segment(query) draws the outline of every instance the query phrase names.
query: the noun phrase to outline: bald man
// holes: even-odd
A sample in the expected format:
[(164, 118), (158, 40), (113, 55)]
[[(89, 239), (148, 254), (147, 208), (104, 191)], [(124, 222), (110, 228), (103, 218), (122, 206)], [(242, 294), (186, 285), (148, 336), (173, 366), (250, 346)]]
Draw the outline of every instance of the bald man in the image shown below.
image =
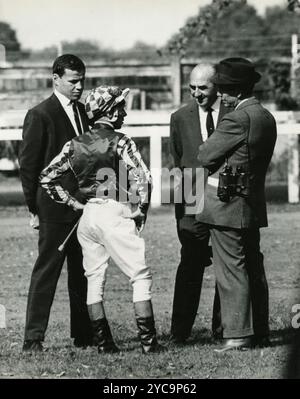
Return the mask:
[[(171, 327), (171, 340), (176, 343), (184, 343), (191, 333), (199, 304), (204, 269), (211, 264), (211, 248), (209, 244), (209, 231), (208, 226), (195, 220), (195, 204), (185, 202), (183, 197), (183, 202), (175, 204), (175, 213), (178, 237), (182, 246), (180, 263), (176, 274)], [(189, 168), (193, 171), (192, 178), (193, 193), (196, 193), (195, 186), (196, 182), (195, 175), (196, 168), (200, 166), (197, 158), (198, 148), (210, 135), (224, 114), (231, 111), (223, 106), (217, 96), (216, 86), (211, 82), (216, 70), (212, 64), (203, 63), (197, 65), (192, 71), (190, 77), (190, 93), (193, 98), (188, 104), (171, 115), (170, 128), (170, 145), (175, 167), (180, 168), (183, 175), (184, 169)], [(220, 335), (219, 304), (218, 293), (216, 292), (212, 327), (214, 336)], [(183, 180), (180, 187), (184, 187)]]

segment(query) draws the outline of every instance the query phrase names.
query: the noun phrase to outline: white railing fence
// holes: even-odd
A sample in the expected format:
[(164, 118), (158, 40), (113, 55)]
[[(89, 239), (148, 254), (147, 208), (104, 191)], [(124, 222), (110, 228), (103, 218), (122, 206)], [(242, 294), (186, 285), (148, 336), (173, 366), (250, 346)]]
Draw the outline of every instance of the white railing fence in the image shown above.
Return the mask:
[[(150, 168), (153, 179), (153, 190), (151, 202), (153, 207), (161, 205), (161, 190), (162, 186), (161, 181), (162, 157), (162, 137), (169, 137), (169, 122), (171, 111), (135, 111), (131, 110), (126, 120), (126, 125), (123, 126), (122, 131), (132, 137), (149, 137), (150, 141)], [(278, 135), (288, 136), (288, 146), (289, 150), (288, 165), (288, 201), (291, 203), (299, 203), (299, 141), (298, 137), (300, 133), (300, 113), (291, 111), (277, 111), (272, 113), (277, 121)], [(10, 111), (0, 114), (0, 140), (22, 140), (22, 125), (26, 111), (22, 110), (20, 111)]]

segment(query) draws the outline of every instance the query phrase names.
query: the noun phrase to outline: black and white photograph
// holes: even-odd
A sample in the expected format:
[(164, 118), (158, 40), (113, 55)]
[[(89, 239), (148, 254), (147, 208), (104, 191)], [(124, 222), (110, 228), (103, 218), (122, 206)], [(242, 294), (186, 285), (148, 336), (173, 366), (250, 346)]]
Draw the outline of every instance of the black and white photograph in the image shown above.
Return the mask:
[(130, 397), (165, 394), (200, 395), (200, 383), (209, 380), (288, 380), (300, 377), (300, 0), (85, 0), (0, 0), (0, 381), (98, 381), (97, 393)]

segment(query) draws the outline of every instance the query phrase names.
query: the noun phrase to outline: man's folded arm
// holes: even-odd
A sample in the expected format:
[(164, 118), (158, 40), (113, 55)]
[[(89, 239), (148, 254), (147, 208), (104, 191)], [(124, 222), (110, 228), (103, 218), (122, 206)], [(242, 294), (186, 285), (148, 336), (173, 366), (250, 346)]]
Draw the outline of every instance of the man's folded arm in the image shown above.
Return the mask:
[(221, 166), (224, 162), (226, 157), (230, 156), (230, 153), (234, 151), (244, 143), (246, 138), (246, 129), (243, 125), (228, 117), (224, 117), (217, 128), (213, 133), (204, 143), (199, 146), (198, 155), (197, 157), (201, 165), (202, 166), (208, 168), (209, 170), (213, 170), (217, 167)]

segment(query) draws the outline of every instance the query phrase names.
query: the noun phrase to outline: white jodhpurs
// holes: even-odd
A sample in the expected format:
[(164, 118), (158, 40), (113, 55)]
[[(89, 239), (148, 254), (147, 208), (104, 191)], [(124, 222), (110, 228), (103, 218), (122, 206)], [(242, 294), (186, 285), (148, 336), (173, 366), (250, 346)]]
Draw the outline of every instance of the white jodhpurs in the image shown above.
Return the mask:
[(111, 199), (105, 200), (94, 199), (88, 202), (85, 207), (78, 227), (77, 236), (82, 248), (83, 256), (83, 265), (88, 282), (87, 305), (103, 301), (105, 281), (109, 258), (111, 257), (124, 274), (129, 278), (133, 288), (133, 302), (145, 301), (151, 299), (151, 294), (152, 276), (149, 268), (145, 263), (145, 249), (144, 240), (137, 235), (134, 220), (123, 217), (131, 213), (130, 204), (123, 204)]

